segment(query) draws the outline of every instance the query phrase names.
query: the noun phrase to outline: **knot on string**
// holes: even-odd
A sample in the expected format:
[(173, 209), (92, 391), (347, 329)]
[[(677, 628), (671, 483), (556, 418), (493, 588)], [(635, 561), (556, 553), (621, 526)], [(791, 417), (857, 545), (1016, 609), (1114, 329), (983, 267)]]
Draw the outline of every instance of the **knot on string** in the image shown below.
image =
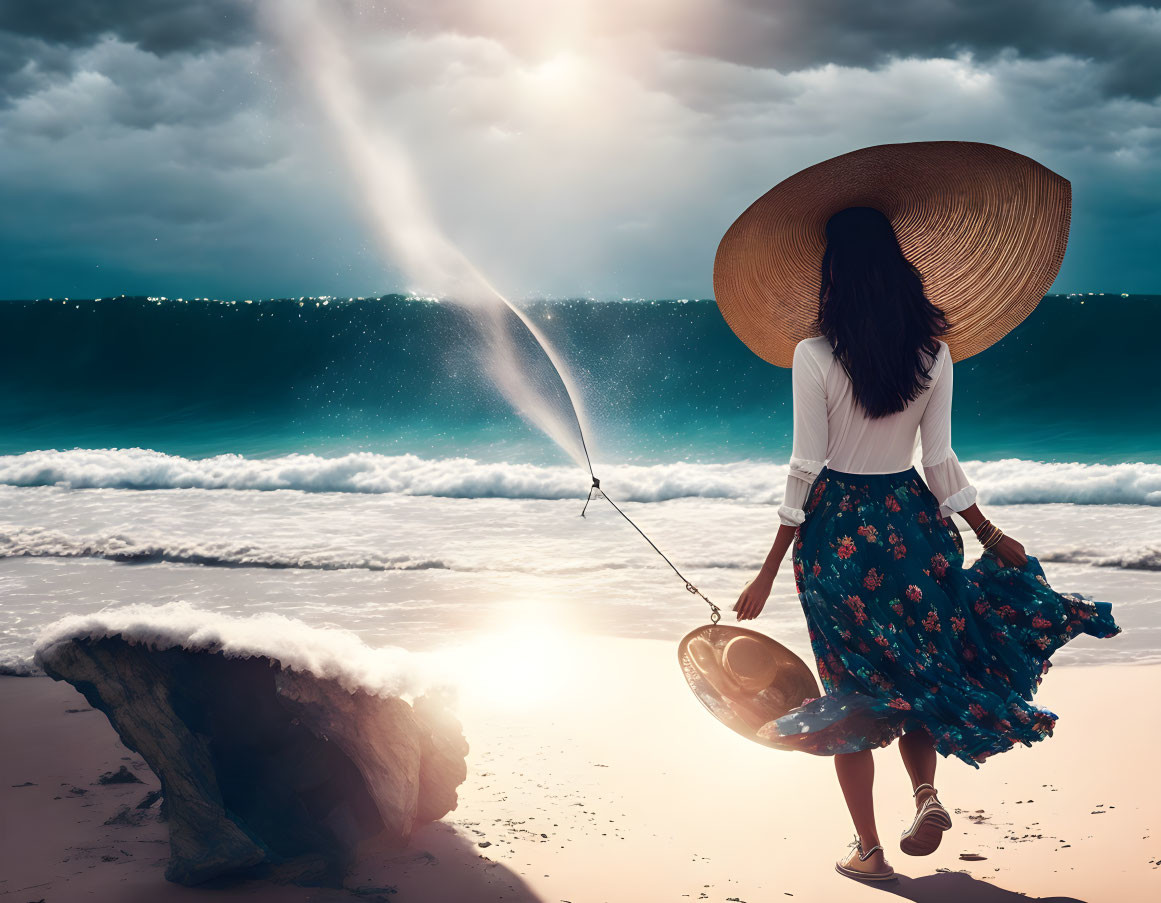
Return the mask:
[(600, 494), (604, 494), (600, 488), (600, 483), (599, 479), (592, 475), (592, 485), (590, 486), (587, 499), (580, 515), (581, 517), (585, 517), (585, 512), (590, 501), (592, 500), (594, 491)]

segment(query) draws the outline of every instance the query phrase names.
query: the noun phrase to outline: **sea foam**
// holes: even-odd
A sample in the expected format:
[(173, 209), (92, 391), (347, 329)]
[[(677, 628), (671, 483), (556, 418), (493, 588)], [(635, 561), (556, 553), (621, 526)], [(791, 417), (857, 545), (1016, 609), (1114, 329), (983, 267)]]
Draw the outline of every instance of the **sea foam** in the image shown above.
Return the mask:
[(159, 562), (226, 567), (290, 568), (310, 570), (333, 570), (356, 569), (375, 571), (445, 569), (450, 565), (439, 559), (387, 554), (376, 550), (341, 549), (322, 547), (284, 549), (253, 543), (239, 543), (224, 540), (160, 537), (143, 540), (119, 534), (109, 534), (79, 537), (39, 527), (14, 527), (0, 524), (0, 558), (98, 558), (125, 563), (142, 564)]
[[(541, 574), (571, 574), (579, 568), (575, 561), (553, 559), (511, 562), (492, 567), (475, 558), (429, 557), (387, 553), (368, 544), (340, 542), (327, 544), (309, 543), (305, 539), (285, 541), (283, 545), (254, 542), (239, 543), (221, 539), (158, 535), (145, 539), (119, 534), (76, 536), (40, 527), (22, 527), (0, 524), (0, 558), (94, 558), (128, 564), (166, 563), (210, 567), (282, 569), (334, 571), (407, 571), (432, 570), (483, 571), (492, 570)], [(1036, 553), (1040, 560), (1133, 570), (1161, 571), (1161, 546), (1145, 545), (1140, 547), (1111, 549), (1074, 547), (1050, 548)], [(761, 557), (719, 556), (692, 558), (683, 563), (689, 568), (703, 570), (758, 569), (762, 563)], [(639, 561), (602, 561), (601, 568), (611, 570), (641, 567)]]
[[(23, 487), (54, 486), (70, 489), (166, 490), (175, 489), (380, 493), (467, 498), (569, 499), (585, 497), (590, 482), (586, 473), (575, 467), (482, 461), (469, 457), (423, 458), (413, 454), (387, 455), (363, 452), (331, 457), (300, 453), (261, 459), (232, 454), (194, 459), (138, 448), (33, 451), (0, 457), (0, 484)], [(978, 488), (980, 504), (1128, 504), (1161, 506), (1161, 464), (1141, 463), (1092, 464), (1008, 459), (962, 462), (966, 473)], [(617, 501), (657, 502), (681, 498), (717, 498), (780, 505), (786, 478), (786, 464), (748, 459), (734, 462), (676, 462), (647, 465), (597, 465), (597, 473), (609, 495)]]
[(1038, 556), (1043, 561), (1077, 563), (1100, 567), (1107, 567), (1134, 570), (1161, 571), (1161, 546), (1152, 545), (1133, 548), (1120, 549), (1114, 552), (1080, 548), (1051, 550)]
[(131, 643), (139, 643), (158, 650), (174, 648), (219, 653), (230, 658), (266, 657), (283, 667), (334, 680), (350, 692), (361, 690), (379, 696), (413, 696), (441, 683), (435, 662), (422, 653), (413, 653), (399, 647), (370, 648), (354, 632), (330, 627), (312, 627), (301, 621), (267, 612), (241, 617), (200, 609), (182, 601), (156, 606), (138, 604), (111, 608), (93, 614), (68, 616), (46, 626), (35, 639), (34, 656), (57, 642), (80, 639), (93, 640), (118, 636)]

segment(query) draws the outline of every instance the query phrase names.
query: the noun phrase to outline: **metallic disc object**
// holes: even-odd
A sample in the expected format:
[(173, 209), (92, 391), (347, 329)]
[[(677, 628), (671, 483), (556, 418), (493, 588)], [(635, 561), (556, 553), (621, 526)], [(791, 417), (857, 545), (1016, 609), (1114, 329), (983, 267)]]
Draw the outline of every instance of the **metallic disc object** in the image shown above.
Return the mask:
[(695, 696), (717, 719), (749, 740), (774, 748), (783, 748), (775, 741), (759, 736), (758, 729), (821, 693), (812, 670), (789, 649), (766, 635), (746, 628), (711, 623), (693, 630), (679, 644), (678, 657), (682, 672)]

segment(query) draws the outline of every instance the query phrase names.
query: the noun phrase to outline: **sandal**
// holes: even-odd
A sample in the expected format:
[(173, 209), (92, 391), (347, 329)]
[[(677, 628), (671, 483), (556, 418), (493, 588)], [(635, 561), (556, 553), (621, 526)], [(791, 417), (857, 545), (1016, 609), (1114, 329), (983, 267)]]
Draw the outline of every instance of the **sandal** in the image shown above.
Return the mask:
[[(895, 871), (888, 865), (886, 870), (878, 872), (865, 872), (845, 866), (842, 861), (837, 861), (835, 865), (836, 871), (840, 874), (853, 879), (867, 881), (883, 881), (895, 878)], [(862, 849), (860, 840), (857, 835), (848, 848), (856, 850), (860, 861), (866, 861), (875, 851), (883, 851), (882, 846), (877, 844), (865, 853)]]
[(933, 792), (918, 808), (914, 821), (908, 829), (901, 835), (900, 848), (906, 854), (916, 856), (928, 855), (936, 850), (940, 845), (943, 833), (951, 827), (952, 822), (951, 817), (938, 798), (932, 784), (924, 783), (915, 788), (914, 795), (925, 789), (929, 789)]

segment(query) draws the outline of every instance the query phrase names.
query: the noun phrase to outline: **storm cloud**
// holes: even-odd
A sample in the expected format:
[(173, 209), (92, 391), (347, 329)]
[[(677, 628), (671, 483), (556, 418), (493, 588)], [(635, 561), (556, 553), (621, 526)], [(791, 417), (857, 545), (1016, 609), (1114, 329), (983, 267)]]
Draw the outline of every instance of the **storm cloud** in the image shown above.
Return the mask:
[[(708, 297), (715, 244), (734, 217), (766, 188), (805, 165), (870, 143), (951, 138), (994, 142), (1032, 156), (1074, 182), (1073, 234), (1056, 291), (1149, 291), (1158, 289), (1157, 244), (1161, 230), (1161, 11), (1154, 5), (1062, 0), (899, 0), (893, 3), (654, 0), (579, 2), (401, 0), (344, 4), (344, 45), (370, 103), (370, 117), (404, 144), (444, 229), (502, 286), (517, 295)], [(7, 0), (0, 13), (0, 297), (95, 296), (124, 293), (233, 297), (314, 294), (363, 295), (409, 287), (371, 239), (361, 208), (363, 187), (350, 181), (286, 59), (247, 0), (60, 0), (48, 3)]]
[(10, 34), (73, 47), (85, 47), (109, 35), (158, 55), (182, 51), (195, 51), (247, 42), (254, 38), (252, 4), (241, 0), (107, 0), (56, 0), (46, 3), (35, 0), (12, 0), (0, 8), (0, 29)]

